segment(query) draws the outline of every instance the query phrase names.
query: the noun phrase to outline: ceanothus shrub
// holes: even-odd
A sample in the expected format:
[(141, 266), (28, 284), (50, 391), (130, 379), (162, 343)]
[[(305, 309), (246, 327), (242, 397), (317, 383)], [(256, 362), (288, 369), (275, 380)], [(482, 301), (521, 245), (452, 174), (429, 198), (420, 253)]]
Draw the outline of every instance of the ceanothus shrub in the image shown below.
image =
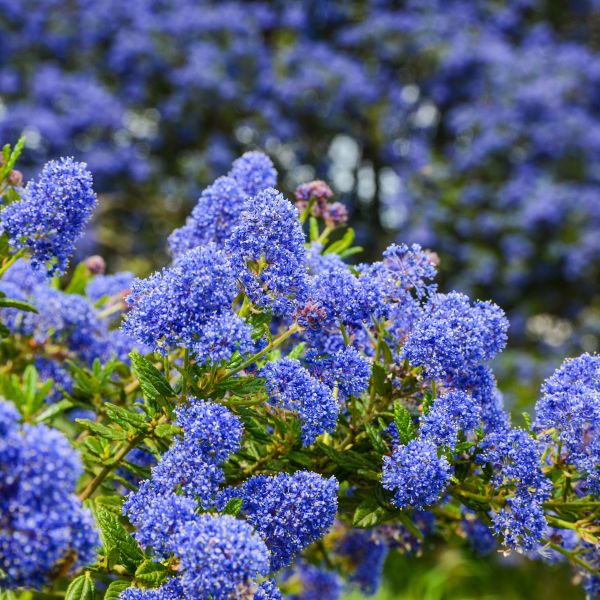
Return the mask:
[[(56, 598), (119, 598), (123, 600), (336, 599), (349, 587), (374, 595), (389, 551), (415, 555), (427, 540), (459, 539), (483, 555), (496, 548), (554, 562), (570, 560), (592, 599), (600, 588), (597, 520), (600, 462), (600, 358), (588, 354), (568, 361), (544, 384), (534, 420), (513, 428), (489, 364), (507, 344), (508, 321), (499, 306), (436, 288), (435, 257), (417, 245), (391, 245), (378, 263), (348, 266), (344, 259), (355, 253), (353, 237), (324, 182), (312, 182), (299, 188), (296, 207), (277, 191), (277, 175), (267, 156), (254, 152), (237, 160), (228, 175), (206, 190), (185, 225), (170, 236), (171, 264), (139, 280), (130, 273), (105, 274), (103, 260), (91, 256), (62, 280), (58, 279), (96, 201), (87, 167), (67, 159), (51, 164), (25, 189), (11, 173), (18, 153), (6, 150), (0, 173), (2, 240), (0, 407), (0, 589), (9, 593), (35, 589)], [(53, 221), (52, 205), (61, 216), (59, 226)]]

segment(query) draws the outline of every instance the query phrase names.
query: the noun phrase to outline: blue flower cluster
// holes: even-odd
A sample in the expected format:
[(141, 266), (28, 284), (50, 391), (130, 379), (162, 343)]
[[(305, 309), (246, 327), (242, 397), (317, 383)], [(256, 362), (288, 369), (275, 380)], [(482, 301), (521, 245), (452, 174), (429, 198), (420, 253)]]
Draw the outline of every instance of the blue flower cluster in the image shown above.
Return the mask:
[(199, 515), (197, 503), (206, 508), (213, 506), (218, 489), (224, 478), (221, 466), (239, 447), (242, 434), (241, 422), (228, 409), (218, 404), (191, 399), (189, 405), (179, 410), (176, 423), (184, 430), (184, 436), (171, 447), (152, 470), (152, 479), (142, 482), (138, 491), (128, 496), (124, 505), (124, 511), (137, 529), (135, 535), (142, 546), (152, 548), (156, 554), (167, 556), (173, 553), (181, 560), (181, 571), (177, 584), (167, 583), (167, 594), (175, 584), (180, 586), (185, 598), (212, 596), (215, 600), (228, 598), (239, 586), (244, 586), (268, 572), (269, 554), (264, 543), (249, 525), (230, 516)]
[(302, 440), (304, 445), (311, 445), (319, 435), (327, 431), (331, 432), (335, 429), (339, 409), (338, 404), (329, 387), (312, 376), (308, 370), (301, 365), (299, 360), (286, 358), (278, 361), (268, 363), (260, 370), (260, 375), (265, 378), (265, 383), (270, 403), (275, 406), (296, 412), (299, 416), (302, 433)]
[[(333, 522), (337, 507), (337, 483), (334, 479), (326, 480), (314, 473), (300, 472), (293, 475), (280, 474), (276, 477), (256, 476), (249, 479), (241, 487), (220, 489), (225, 479), (222, 466), (239, 448), (243, 431), (240, 420), (226, 408), (216, 403), (190, 399), (189, 405), (178, 410), (177, 422), (183, 433), (152, 470), (152, 478), (141, 483), (138, 491), (129, 495), (124, 505), (124, 512), (136, 527), (135, 536), (141, 545), (164, 557), (174, 554), (180, 560), (180, 572), (177, 579), (185, 597), (211, 597), (217, 600), (224, 600), (245, 589), (251, 589), (256, 579), (289, 564), (298, 553), (325, 534)], [(200, 514), (199, 506), (206, 510), (224, 506), (235, 497), (243, 500), (239, 518), (226, 515)], [(268, 584), (257, 591), (258, 597), (278, 597)]]
[(577, 358), (566, 361), (544, 384), (542, 388), (543, 395), (536, 404), (536, 426), (543, 431), (556, 432), (562, 447), (562, 457), (575, 466), (585, 477), (586, 488), (591, 493), (600, 495), (600, 473), (598, 466), (600, 459), (600, 357), (585, 354)]
[[(111, 328), (116, 312), (122, 312), (120, 300), (116, 306), (119, 311), (114, 310), (114, 305), (105, 313), (106, 306), (96, 307), (83, 295), (61, 291), (49, 283), (43, 273), (36, 269), (31, 261), (21, 259), (14, 263), (6, 272), (0, 284), (0, 290), (9, 297), (30, 302), (36, 309), (38, 313), (27, 313), (10, 308), (0, 310), (4, 322), (13, 333), (30, 338), (32, 347), (41, 352), (38, 362), (43, 377), (52, 378), (67, 391), (72, 387), (70, 376), (61, 360), (68, 356), (76, 357), (91, 365), (96, 358), (107, 360), (115, 356), (127, 363), (129, 354), (136, 346), (135, 341), (123, 332)], [(119, 289), (130, 278), (128, 273), (105, 277), (111, 282), (106, 285)], [(44, 345), (60, 345), (60, 350), (55, 350), (47, 356), (43, 354)], [(100, 287), (107, 289), (102, 281)], [(94, 280), (88, 286), (93, 288)]]
[(34, 268), (43, 268), (47, 265), (50, 274), (62, 274), (68, 265), (68, 260), (73, 251), (75, 244), (89, 220), (96, 205), (96, 196), (92, 187), (92, 177), (85, 164), (67, 158), (47, 163), (36, 180), (31, 180), (22, 192), (23, 198), (7, 206), (0, 214), (0, 230), (8, 235), (12, 247), (16, 249), (28, 249), (31, 253), (31, 263)]
[(433, 443), (437, 446), (453, 449), (457, 446), (460, 434), (466, 434), (473, 433), (481, 424), (481, 410), (476, 398), (461, 391), (452, 391), (441, 396), (434, 401), (433, 405), (427, 414), (422, 417), (419, 433), (420, 437)]
[(307, 291), (306, 258), (304, 246), (305, 237), (295, 207), (273, 188), (268, 188), (246, 200), (239, 224), (234, 228), (231, 236), (226, 243), (226, 248), (231, 255), (234, 272), (241, 282), (248, 297), (257, 305), (271, 308), (275, 314), (291, 314), (295, 307), (295, 300), (305, 299)]
[(314, 350), (310, 351), (305, 358), (308, 369), (312, 375), (325, 383), (333, 390), (337, 390), (339, 400), (344, 401), (351, 396), (358, 397), (367, 390), (371, 373), (371, 363), (354, 348), (347, 346), (330, 355), (321, 356)]
[(547, 525), (544, 513), (543, 504), (549, 497), (552, 486), (543, 474), (541, 468), (541, 445), (523, 429), (493, 432), (485, 438), (481, 444), (482, 453), (476, 458), (480, 464), (490, 464), (494, 473), (492, 482), (498, 492), (514, 489), (514, 494), (506, 499), (506, 506), (492, 516), (494, 532), (502, 536), (506, 545), (517, 550), (530, 551), (538, 544)]
[(385, 560), (388, 554), (388, 546), (381, 538), (376, 530), (372, 531), (353, 529), (346, 532), (335, 548), (337, 554), (350, 563), (351, 567), (350, 581), (356, 585), (366, 595), (374, 595), (380, 584)]
[(227, 176), (218, 178), (215, 182), (203, 191), (195, 207), (183, 227), (174, 231), (169, 238), (169, 247), (172, 254), (177, 255), (193, 248), (213, 242), (222, 248), (239, 221), (246, 200), (266, 189), (275, 187), (277, 180), (277, 174), (271, 161), (267, 156), (259, 152), (248, 152), (234, 162)]
[(90, 512), (84, 508), (75, 494), (75, 486), (82, 472), (79, 457), (62, 434), (43, 425), (19, 425), (20, 417), (13, 405), (0, 400), (0, 568), (4, 573), (3, 585), (12, 590), (22, 586), (38, 589), (46, 584), (54, 571), (64, 559), (67, 570), (93, 562), (99, 541)]
[(173, 265), (145, 279), (136, 279), (131, 286), (131, 294), (126, 298), (131, 308), (123, 324), (124, 331), (139, 342), (151, 349), (165, 353), (170, 349), (183, 347), (191, 349), (202, 363), (208, 360), (216, 363), (229, 359), (235, 350), (245, 352), (252, 348), (251, 330), (232, 310), (233, 301), (237, 293), (234, 271), (227, 255), (212, 243), (202, 247), (195, 248), (177, 258)]
[(416, 439), (405, 445), (400, 445), (395, 448), (391, 456), (384, 456), (383, 469), (381, 482), (383, 487), (393, 493), (393, 503), (400, 508), (411, 508), (424, 509), (439, 501), (452, 473), (452, 468), (445, 456), (438, 456), (438, 447), (429, 441)]
[(270, 562), (273, 572), (289, 565), (298, 553), (323, 536), (332, 527), (337, 510), (337, 498), (338, 484), (334, 477), (326, 479), (316, 473), (305, 471), (299, 471), (292, 475), (283, 473), (273, 476), (258, 475), (250, 478), (240, 488), (231, 488), (225, 491), (221, 503), (230, 498), (237, 497), (243, 500), (241, 515), (252, 525), (265, 541), (271, 553)]
[(492, 303), (479, 301), (472, 304), (465, 295), (455, 292), (448, 294), (437, 294), (432, 297), (425, 308), (425, 314), (408, 338), (403, 348), (402, 356), (413, 364), (422, 366), (425, 372), (431, 377), (441, 377), (468, 370), (490, 360), (504, 348), (507, 340), (508, 323), (502, 310)]

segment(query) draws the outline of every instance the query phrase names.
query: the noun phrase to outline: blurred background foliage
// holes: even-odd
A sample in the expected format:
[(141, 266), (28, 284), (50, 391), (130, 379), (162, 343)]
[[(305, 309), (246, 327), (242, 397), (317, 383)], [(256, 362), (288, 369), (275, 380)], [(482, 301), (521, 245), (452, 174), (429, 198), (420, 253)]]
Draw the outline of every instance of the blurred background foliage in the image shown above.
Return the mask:
[[(203, 186), (228, 170), (231, 161), (245, 150), (259, 147), (273, 158), (281, 175), (280, 187), (290, 197), (297, 184), (316, 178), (326, 179), (347, 206), (364, 252), (357, 260), (374, 260), (392, 240), (415, 241), (440, 254), (441, 289), (456, 289), (500, 303), (511, 318), (510, 346), (496, 365), (501, 387), (516, 413), (534, 402), (540, 381), (568, 355), (597, 350), (600, 328), (600, 8), (598, 0), (312, 0), (292, 1), (128, 0), (0, 0), (0, 140), (9, 142), (26, 132), (25, 177), (31, 176), (47, 159), (67, 154), (88, 162), (103, 198), (89, 234), (78, 250), (81, 257), (100, 252), (112, 271), (127, 269), (143, 275), (168, 261), (165, 241), (169, 233), (183, 222)], [(524, 566), (474, 558), (446, 549), (430, 552), (420, 561), (398, 558), (389, 566), (387, 596), (397, 598), (577, 598), (566, 573), (528, 563)]]

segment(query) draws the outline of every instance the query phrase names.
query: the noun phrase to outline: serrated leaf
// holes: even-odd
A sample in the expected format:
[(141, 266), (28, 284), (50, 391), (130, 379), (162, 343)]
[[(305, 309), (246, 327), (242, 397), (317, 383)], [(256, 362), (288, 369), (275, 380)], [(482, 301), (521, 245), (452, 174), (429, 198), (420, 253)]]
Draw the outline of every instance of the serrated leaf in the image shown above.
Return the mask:
[(398, 431), (400, 440), (403, 445), (407, 444), (416, 437), (416, 430), (410, 414), (404, 405), (399, 401), (394, 404), (395, 421)]
[(139, 381), (142, 393), (147, 402), (152, 403), (157, 403), (167, 412), (172, 413), (172, 409), (168, 400), (175, 397), (175, 393), (168, 381), (160, 371), (153, 365), (151, 361), (136, 352), (131, 352), (130, 356), (133, 372)]
[(168, 571), (166, 567), (160, 563), (156, 563), (150, 560), (146, 560), (141, 564), (140, 564), (135, 573), (135, 578), (140, 581), (152, 587), (156, 587), (164, 582), (168, 576)]
[(245, 396), (254, 394), (262, 389), (264, 385), (264, 379), (253, 376), (243, 377), (245, 376), (236, 376), (225, 379), (214, 386), (214, 389), (219, 392), (229, 392), (236, 396)]
[(242, 508), (243, 502), (243, 498), (232, 498), (226, 505), (222, 512), (222, 513), (226, 515), (237, 516)]
[(123, 496), (99, 496), (94, 498), (94, 503), (119, 516), (122, 514), (122, 508)]
[(86, 573), (75, 578), (68, 587), (65, 596), (65, 600), (93, 600), (95, 596), (95, 584), (89, 573)]
[(27, 302), (15, 299), (7, 298), (0, 298), (0, 308), (10, 308), (17, 309), (22, 311), (36, 313), (38, 312), (36, 308)]
[(138, 545), (133, 538), (120, 522), (116, 515), (100, 505), (93, 504), (94, 512), (100, 531), (100, 535), (104, 549), (108, 555), (116, 557), (119, 563), (126, 567), (130, 573), (134, 573), (140, 563), (144, 560), (144, 556)]

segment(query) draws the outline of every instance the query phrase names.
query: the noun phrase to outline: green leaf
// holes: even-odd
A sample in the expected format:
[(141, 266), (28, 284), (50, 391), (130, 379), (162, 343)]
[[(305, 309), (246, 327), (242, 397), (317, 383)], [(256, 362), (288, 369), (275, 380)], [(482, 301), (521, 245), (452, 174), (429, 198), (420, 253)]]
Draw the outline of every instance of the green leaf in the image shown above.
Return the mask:
[(365, 424), (365, 429), (371, 441), (373, 448), (380, 454), (384, 454), (389, 451), (381, 436), (380, 431), (370, 423)]
[(156, 402), (164, 409), (171, 414), (172, 410), (168, 400), (175, 397), (175, 393), (168, 381), (160, 371), (153, 365), (151, 361), (136, 352), (132, 352), (130, 355), (132, 366), (132, 370), (138, 379), (145, 399), (150, 403)]
[(343, 252), (349, 248), (354, 240), (355, 236), (355, 232), (352, 228), (348, 228), (345, 233), (343, 237), (339, 240), (333, 243), (325, 250), (324, 254), (335, 253), (339, 254)]
[(100, 530), (100, 535), (104, 549), (109, 557), (115, 557), (130, 573), (134, 573), (138, 566), (144, 559), (144, 555), (136, 542), (120, 522), (119, 518), (113, 513), (102, 506), (95, 503), (93, 506), (96, 520)]
[(423, 540), (424, 538), (422, 531), (417, 527), (408, 514), (401, 512), (399, 512), (396, 516), (409, 531), (414, 536), (419, 540)]
[(127, 431), (110, 427), (104, 425), (88, 419), (75, 419), (77, 423), (99, 436), (111, 440), (124, 440), (128, 439)]
[(21, 136), (17, 142), (11, 153), (10, 144), (7, 144), (3, 147), (2, 152), (3, 163), (0, 169), (0, 181), (2, 181), (8, 176), (15, 166), (18, 159), (24, 147), (25, 141), (25, 136)]
[(181, 428), (175, 425), (162, 423), (157, 426), (153, 431), (154, 435), (161, 438), (170, 439), (181, 432)]
[(101, 506), (107, 510), (117, 515), (117, 516), (121, 516), (122, 512), (122, 508), (123, 496), (99, 496), (94, 498), (94, 502), (96, 505)]
[(410, 414), (404, 405), (398, 400), (394, 405), (395, 422), (397, 427), (401, 443), (406, 444), (416, 437), (416, 430)]
[(367, 499), (360, 504), (355, 510), (353, 518), (353, 526), (360, 528), (370, 528), (380, 523), (381, 523), (387, 512), (375, 499)]
[(309, 219), (309, 223), (310, 241), (312, 242), (316, 241), (319, 237), (319, 228), (317, 219), (314, 217), (312, 215)]
[(66, 293), (84, 295), (87, 285), (91, 278), (90, 272), (85, 262), (80, 262), (77, 266), (74, 271), (68, 286), (64, 289)]
[(243, 503), (243, 498), (232, 498), (227, 504), (223, 510), (223, 514), (227, 515), (236, 516), (238, 515), (242, 507)]
[(63, 412), (75, 406), (70, 400), (64, 399), (56, 403), (52, 404), (35, 418), (35, 423), (40, 423), (46, 420), (49, 420)]
[(0, 322), (0, 338), (5, 338), (10, 337), (11, 333), (10, 329), (3, 323)]
[(65, 596), (65, 600), (93, 600), (95, 596), (95, 584), (89, 573), (86, 573), (75, 578), (68, 587)]
[(306, 346), (306, 342), (302, 342), (295, 346), (294, 348), (290, 353), (289, 351), (287, 358), (294, 359), (298, 359), (301, 357), (305, 350)]
[(524, 421), (526, 430), (530, 430), (531, 429), (532, 421), (530, 414), (526, 412), (522, 412), (522, 416)]
[(348, 257), (353, 255), (358, 254), (364, 251), (364, 248), (361, 246), (355, 246), (343, 251), (339, 254), (340, 258), (344, 259)]
[(156, 563), (150, 560), (146, 560), (141, 564), (140, 564), (135, 573), (135, 578), (144, 583), (153, 587), (156, 587), (164, 582), (168, 576), (168, 571), (166, 567), (160, 563)]
[(380, 364), (377, 363), (373, 365), (372, 372), (372, 381), (377, 393), (384, 398), (388, 398), (392, 393), (392, 384), (387, 372)]
[(214, 386), (215, 391), (222, 392), (229, 392), (234, 395), (239, 396), (244, 396), (251, 395), (261, 390), (264, 385), (264, 379), (253, 376), (246, 377), (242, 376), (236, 376), (225, 379)]
[(122, 592), (127, 589), (131, 586), (131, 582), (124, 580), (114, 580), (108, 587), (106, 591), (104, 596), (104, 600), (117, 600)]
[(0, 308), (12, 308), (20, 310), (27, 312), (38, 313), (37, 309), (29, 303), (15, 299), (5, 298), (0, 298)]
[(111, 403), (106, 402), (104, 405), (108, 417), (115, 422), (125, 428), (131, 427), (137, 431), (144, 433), (148, 431), (148, 424), (142, 414), (133, 410), (117, 406)]
[(431, 390), (427, 390), (424, 395), (424, 398), (422, 404), (422, 414), (426, 416), (429, 412), (433, 404), (435, 397), (435, 393)]

